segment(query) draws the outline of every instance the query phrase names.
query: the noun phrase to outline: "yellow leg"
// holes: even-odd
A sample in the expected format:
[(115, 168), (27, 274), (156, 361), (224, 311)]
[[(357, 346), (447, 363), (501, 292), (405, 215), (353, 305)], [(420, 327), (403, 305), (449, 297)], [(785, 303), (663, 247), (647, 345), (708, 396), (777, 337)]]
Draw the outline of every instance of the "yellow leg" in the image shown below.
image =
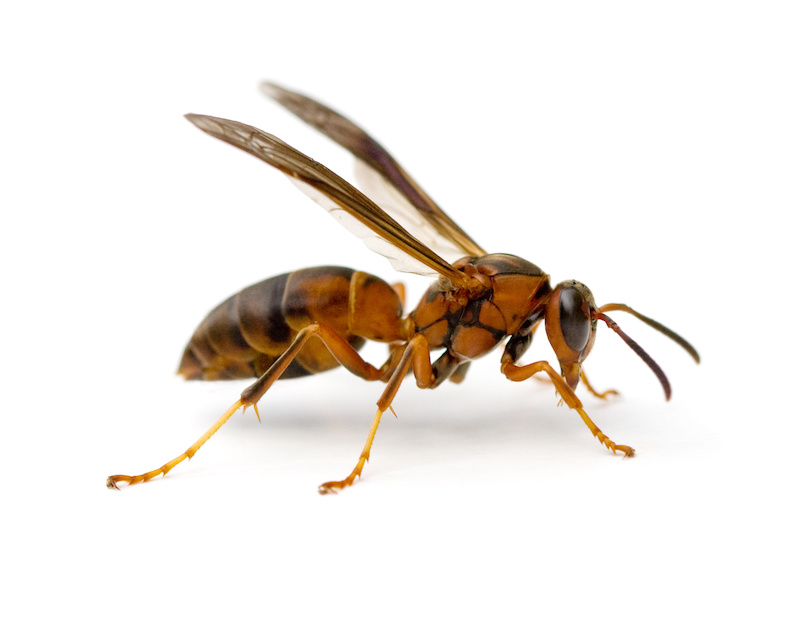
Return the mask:
[(165, 475), (173, 468), (184, 460), (191, 459), (194, 455), (227, 421), (239, 408), (245, 406), (240, 399), (221, 416), (219, 420), (190, 447), (182, 454), (162, 466), (144, 474), (134, 476), (120, 475), (114, 475), (107, 478), (106, 484), (109, 489), (120, 489), (116, 483), (123, 482), (132, 485), (149, 481), (161, 474)]
[(373, 441), (378, 428), (383, 411), (378, 409), (375, 416), (365, 445), (355, 467), (349, 476), (342, 480), (323, 483), (317, 488), (320, 494), (336, 493), (337, 491), (349, 486), (361, 475), (364, 466), (369, 459), (370, 452)]
[(361, 474), (364, 466), (369, 459), (371, 447), (383, 413), (391, 408), (391, 404), (406, 374), (412, 368), (419, 388), (428, 388), (434, 386), (436, 382), (430, 360), (430, 350), (427, 342), (422, 335), (415, 335), (408, 343), (378, 402), (378, 408), (365, 444), (358, 461), (352, 472), (344, 480), (322, 483), (317, 490), (322, 494), (334, 493), (351, 485)]
[(108, 477), (106, 484), (109, 489), (120, 489), (118, 483), (123, 482), (132, 485), (149, 481), (163, 474), (165, 475), (178, 464), (192, 457), (230, 418), (240, 408), (252, 406), (257, 410), (256, 404), (263, 395), (287, 368), (307, 341), (315, 336), (320, 339), (343, 366), (353, 373), (367, 380), (378, 380), (387, 376), (393, 366), (392, 358), (379, 370), (362, 359), (353, 347), (331, 329), (323, 325), (315, 323), (302, 329), (284, 354), (254, 383), (243, 391), (239, 400), (231, 406), (207, 432), (182, 454), (162, 466), (144, 474), (134, 476), (122, 475), (115, 475)]
[(607, 401), (609, 396), (615, 396), (619, 394), (618, 390), (610, 389), (603, 392), (598, 392), (589, 382), (583, 370), (581, 369), (580, 378), (590, 393), (596, 397)]
[(543, 372), (548, 375), (565, 403), (572, 409), (576, 410), (592, 433), (599, 441), (614, 453), (621, 452), (624, 457), (630, 457), (634, 455), (634, 449), (625, 445), (618, 445), (606, 436), (587, 415), (580, 400), (575, 393), (558, 373), (545, 361), (541, 361), (522, 366), (518, 366), (507, 360), (502, 361), (501, 370), (509, 380), (516, 381), (526, 380), (539, 372)]

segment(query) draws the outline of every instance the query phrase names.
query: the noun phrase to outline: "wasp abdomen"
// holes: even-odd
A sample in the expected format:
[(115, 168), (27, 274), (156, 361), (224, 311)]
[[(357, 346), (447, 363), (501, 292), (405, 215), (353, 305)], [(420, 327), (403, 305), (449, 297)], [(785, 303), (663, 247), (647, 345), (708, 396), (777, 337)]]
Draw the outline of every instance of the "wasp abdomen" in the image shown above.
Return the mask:
[[(271, 278), (250, 286), (228, 299), (212, 310), (195, 331), (184, 352), (178, 372), (187, 379), (219, 380), (257, 377), (264, 373), (289, 346), (301, 329), (315, 322), (326, 324), (358, 350), (362, 347), (366, 339), (392, 341), (401, 339), (400, 322), (402, 307), (398, 296), (390, 286), (376, 277), (347, 268), (326, 266), (299, 270)], [(281, 377), (292, 378), (321, 372), (338, 367), (338, 363), (321, 341), (313, 338), (305, 345)], [(364, 325), (364, 310), (370, 310), (374, 327)]]

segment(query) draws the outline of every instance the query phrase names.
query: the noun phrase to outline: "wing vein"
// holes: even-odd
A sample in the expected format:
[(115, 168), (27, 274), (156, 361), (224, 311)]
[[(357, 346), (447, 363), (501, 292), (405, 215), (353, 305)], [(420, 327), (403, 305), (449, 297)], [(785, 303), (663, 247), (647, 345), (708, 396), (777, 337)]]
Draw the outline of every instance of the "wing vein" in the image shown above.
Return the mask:
[[(401, 260), (399, 269), (417, 273), (442, 275), (455, 284), (466, 287), (470, 285), (465, 275), (411, 234), (365, 195), (322, 164), (305, 155), (274, 136), (254, 127), (238, 122), (210, 116), (187, 113), (186, 118), (201, 130), (250, 154), (271, 165), (299, 183), (312, 189), (315, 193), (305, 192), (342, 222), (334, 212), (341, 209), (382, 239), (417, 263), (410, 268), (404, 268)], [(396, 267), (399, 263), (397, 254), (377, 249), (372, 243), (367, 245), (385, 255)]]

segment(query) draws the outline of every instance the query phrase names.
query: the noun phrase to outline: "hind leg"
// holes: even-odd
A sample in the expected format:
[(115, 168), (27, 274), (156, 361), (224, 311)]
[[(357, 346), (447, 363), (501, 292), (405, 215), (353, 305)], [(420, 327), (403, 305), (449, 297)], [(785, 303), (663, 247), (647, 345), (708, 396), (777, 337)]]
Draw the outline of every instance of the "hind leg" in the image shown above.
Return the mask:
[(394, 365), (393, 361), (397, 357), (391, 357), (384, 366), (379, 369), (363, 360), (348, 342), (327, 326), (317, 323), (305, 327), (299, 332), (290, 346), (257, 381), (243, 391), (240, 398), (220, 417), (217, 422), (183, 453), (160, 467), (143, 474), (133, 476), (123, 475), (115, 475), (108, 477), (106, 484), (111, 489), (120, 489), (117, 483), (126, 483), (132, 485), (149, 481), (161, 474), (165, 475), (180, 463), (192, 457), (230, 418), (239, 409), (252, 405), (257, 413), (256, 403), (281, 375), (295, 358), (305, 343), (312, 337), (318, 337), (340, 364), (354, 374), (367, 380), (378, 380), (388, 376)]

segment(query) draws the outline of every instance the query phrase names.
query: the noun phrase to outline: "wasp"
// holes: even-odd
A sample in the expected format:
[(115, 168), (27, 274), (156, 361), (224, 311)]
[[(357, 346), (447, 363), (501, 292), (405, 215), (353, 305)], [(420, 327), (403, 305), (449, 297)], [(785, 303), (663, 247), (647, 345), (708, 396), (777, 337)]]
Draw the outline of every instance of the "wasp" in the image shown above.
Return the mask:
[[(205, 115), (187, 114), (186, 118), (204, 132), (250, 154), (283, 172), (290, 180), (375, 251), (387, 257), (396, 270), (436, 277), (414, 310), (404, 316), (404, 290), (370, 274), (343, 267), (314, 267), (280, 275), (250, 286), (218, 305), (199, 325), (185, 349), (178, 372), (188, 380), (256, 379), (233, 405), (184, 453), (155, 470), (137, 476), (115, 475), (106, 479), (109, 489), (149, 481), (193, 456), (237, 410), (252, 406), (258, 416), (257, 403), (277, 380), (312, 375), (341, 366), (360, 378), (385, 383), (367, 439), (355, 467), (345, 479), (319, 485), (319, 493), (332, 493), (349, 486), (362, 474), (383, 414), (387, 411), (407, 374), (412, 374), (419, 388), (433, 389), (445, 381), (462, 382), (471, 363), (504, 343), (499, 368), (510, 381), (524, 381), (540, 373), (551, 381), (565, 405), (576, 411), (594, 436), (612, 452), (632, 457), (635, 449), (614, 442), (590, 419), (575, 391), (581, 380), (592, 395), (606, 397), (591, 387), (581, 366), (593, 348), (598, 320), (615, 332), (654, 371), (669, 401), (671, 390), (666, 376), (653, 359), (608, 316), (607, 312), (627, 312), (676, 342), (699, 363), (699, 354), (687, 341), (663, 325), (623, 304), (597, 305), (587, 286), (573, 279), (551, 286), (549, 276), (533, 263), (516, 256), (485, 251), (433, 201), (381, 145), (356, 124), (317, 101), (274, 84), (262, 84), (266, 95), (355, 155), (358, 189), (333, 172), (269, 133), (243, 123)], [(558, 372), (547, 360), (518, 364), (542, 322), (559, 364)], [(379, 368), (364, 360), (358, 353), (367, 340), (388, 344), (388, 358)], [(432, 361), (431, 352), (442, 353)]]

